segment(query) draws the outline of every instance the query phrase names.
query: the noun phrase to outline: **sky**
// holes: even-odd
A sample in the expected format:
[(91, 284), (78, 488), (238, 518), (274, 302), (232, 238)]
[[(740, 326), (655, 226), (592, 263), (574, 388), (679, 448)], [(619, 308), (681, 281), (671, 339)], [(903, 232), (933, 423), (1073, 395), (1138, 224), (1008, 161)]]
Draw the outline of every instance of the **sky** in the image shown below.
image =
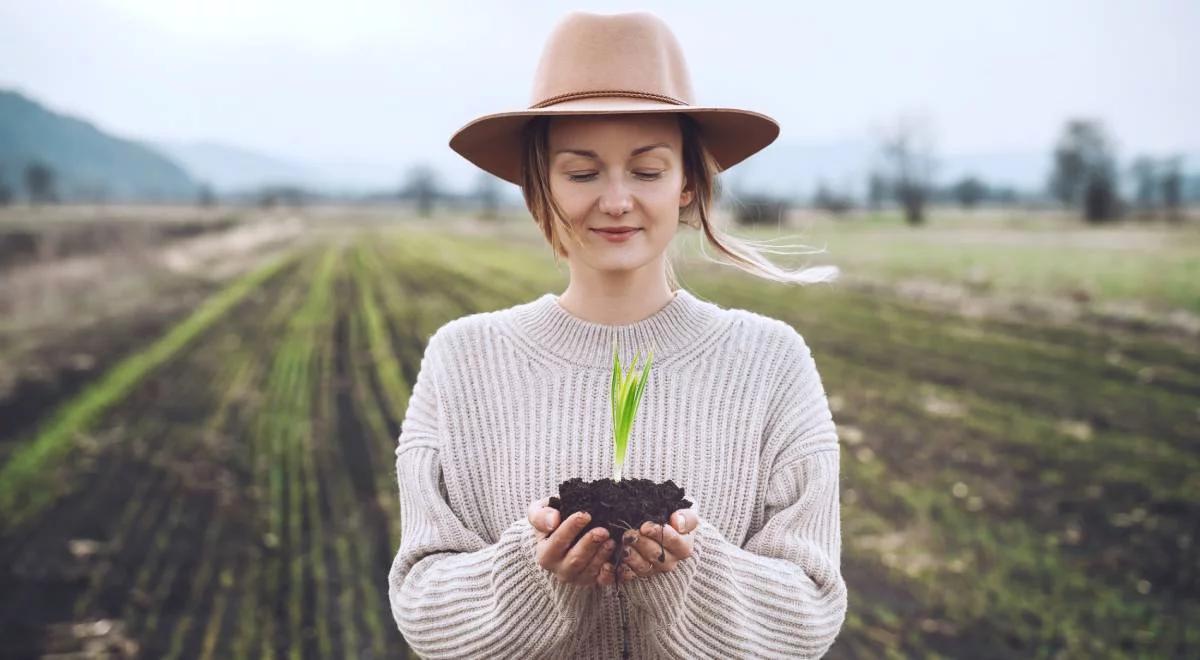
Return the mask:
[(378, 1), (126, 0), (0, 0), (0, 88), (17, 89), (56, 111), (83, 117), (112, 133), (137, 139), (220, 142), (314, 164), (403, 169), (422, 161), (461, 177), (478, 172), (446, 146), (452, 133), (478, 115), (528, 107), (532, 76), (545, 38), (561, 16), (571, 9), (608, 13), (646, 9), (663, 17), (683, 45), (698, 103), (748, 108), (770, 115), (781, 123), (780, 143), (821, 143), (862, 139), (902, 114), (925, 117), (939, 153), (956, 154), (1049, 150), (1067, 117), (1084, 116), (1104, 120), (1122, 154), (1159, 153), (1200, 148), (1200, 75), (1200, 1), (1162, 1), (852, 2), (548, 2)]

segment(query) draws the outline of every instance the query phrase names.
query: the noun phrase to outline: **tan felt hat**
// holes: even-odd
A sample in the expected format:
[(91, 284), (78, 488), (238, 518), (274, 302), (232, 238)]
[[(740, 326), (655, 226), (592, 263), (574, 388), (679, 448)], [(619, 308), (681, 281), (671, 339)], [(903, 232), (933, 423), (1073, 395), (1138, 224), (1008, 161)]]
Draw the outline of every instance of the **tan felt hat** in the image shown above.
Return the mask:
[(686, 113), (699, 124), (702, 141), (723, 171), (768, 146), (779, 135), (779, 124), (769, 116), (748, 110), (695, 104), (688, 68), (678, 41), (663, 20), (648, 11), (605, 15), (577, 11), (567, 14), (554, 28), (544, 47), (534, 76), (530, 108), (482, 115), (456, 131), (448, 146), (480, 168), (508, 181), (521, 186), (521, 130), (532, 117), (548, 115), (586, 115), (628, 113)]

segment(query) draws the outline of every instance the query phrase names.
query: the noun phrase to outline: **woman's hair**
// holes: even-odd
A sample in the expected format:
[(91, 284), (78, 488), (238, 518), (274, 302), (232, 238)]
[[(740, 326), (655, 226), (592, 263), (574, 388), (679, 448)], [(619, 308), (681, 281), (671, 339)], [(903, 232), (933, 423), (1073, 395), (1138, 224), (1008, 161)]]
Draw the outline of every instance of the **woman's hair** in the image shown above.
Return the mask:
[[(710, 211), (719, 188), (716, 177), (720, 167), (702, 143), (699, 124), (686, 114), (676, 113), (681, 126), (683, 168), (688, 187), (694, 191), (692, 201), (680, 210), (680, 223), (702, 231), (707, 241), (730, 259), (733, 265), (754, 275), (779, 282), (803, 284), (831, 281), (839, 275), (836, 266), (823, 266), (789, 270), (781, 269), (761, 255), (765, 252), (784, 254), (789, 252), (773, 249), (779, 246), (737, 238), (722, 231), (712, 222)], [(576, 245), (583, 245), (566, 214), (551, 194), (549, 171), (549, 128), (551, 116), (536, 116), (524, 127), (522, 139), (522, 191), (528, 209), (554, 251), (556, 264), (565, 256), (567, 239)], [(666, 260), (666, 273), (671, 290), (679, 287), (669, 255)], [(708, 257), (702, 241), (701, 252)]]

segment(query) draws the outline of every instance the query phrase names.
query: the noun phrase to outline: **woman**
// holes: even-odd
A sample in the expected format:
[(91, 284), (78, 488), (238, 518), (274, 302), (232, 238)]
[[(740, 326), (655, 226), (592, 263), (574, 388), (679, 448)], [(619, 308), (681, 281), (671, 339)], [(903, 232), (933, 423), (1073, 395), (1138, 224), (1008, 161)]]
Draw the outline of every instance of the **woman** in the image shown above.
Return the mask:
[(574, 12), (558, 23), (541, 56), (531, 109), (477, 118), (455, 134), (450, 146), (483, 169), (522, 187), (528, 207), (557, 256), (568, 261), (571, 279), (566, 291), (502, 310), (468, 315), (444, 325), (429, 339), (396, 448), (403, 537), (388, 579), (394, 619), (412, 649), (426, 657), (617, 657), (622, 651), (621, 611), (609, 558), (616, 542), (600, 527), (571, 544), (589, 520), (579, 513), (562, 522), (547, 502), (559, 483), (576, 475), (588, 481), (613, 474), (609, 382), (614, 339), (626, 365), (640, 348), (655, 346), (654, 366), (626, 457), (625, 474), (682, 485), (694, 507), (676, 512), (662, 529), (649, 523), (629, 531), (630, 552), (619, 562), (634, 657), (819, 657), (831, 646), (845, 618), (847, 591), (840, 569), (839, 444), (824, 388), (807, 343), (789, 324), (745, 310), (720, 308), (676, 286), (665, 252), (681, 222), (701, 229), (710, 242), (744, 269), (779, 281), (814, 282), (829, 279), (836, 269), (779, 270), (749, 246), (717, 233), (708, 222), (715, 174), (763, 148), (779, 134), (774, 120), (751, 111), (694, 105), (683, 55), (665, 23), (649, 13), (598, 15)]

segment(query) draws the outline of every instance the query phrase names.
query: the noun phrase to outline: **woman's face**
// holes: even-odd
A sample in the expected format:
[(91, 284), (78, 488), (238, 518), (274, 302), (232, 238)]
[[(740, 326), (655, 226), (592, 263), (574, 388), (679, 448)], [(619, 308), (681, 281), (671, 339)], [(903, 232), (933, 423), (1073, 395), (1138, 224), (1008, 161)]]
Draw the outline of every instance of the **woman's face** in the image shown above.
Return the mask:
[[(644, 266), (661, 257), (677, 231), (680, 209), (691, 201), (692, 191), (683, 192), (685, 182), (682, 165), (682, 135), (676, 116), (668, 114), (559, 117), (551, 119), (548, 132), (551, 193), (567, 215), (584, 246), (580, 251), (568, 240), (564, 244), (573, 267), (583, 265), (596, 270), (631, 270)], [(622, 241), (609, 240), (599, 229), (633, 226), (634, 232)]]

